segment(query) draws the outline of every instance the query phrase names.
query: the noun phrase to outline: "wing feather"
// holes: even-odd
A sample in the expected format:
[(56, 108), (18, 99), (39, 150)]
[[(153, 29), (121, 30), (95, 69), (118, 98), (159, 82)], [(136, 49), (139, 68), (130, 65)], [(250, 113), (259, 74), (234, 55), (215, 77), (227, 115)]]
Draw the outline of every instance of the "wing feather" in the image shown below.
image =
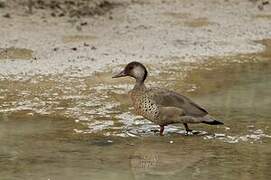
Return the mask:
[(147, 92), (151, 98), (155, 101), (155, 103), (161, 106), (168, 107), (178, 107), (184, 110), (185, 114), (187, 115), (199, 117), (202, 117), (208, 114), (208, 112), (203, 108), (188, 98), (182, 95), (175, 92), (163, 89), (156, 88), (152, 88)]

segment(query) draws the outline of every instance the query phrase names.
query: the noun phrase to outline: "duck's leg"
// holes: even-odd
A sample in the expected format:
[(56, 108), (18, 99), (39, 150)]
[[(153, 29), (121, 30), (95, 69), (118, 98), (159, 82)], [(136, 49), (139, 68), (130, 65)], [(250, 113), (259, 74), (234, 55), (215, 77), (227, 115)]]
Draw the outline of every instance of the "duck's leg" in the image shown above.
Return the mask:
[(191, 128), (190, 130), (187, 123), (183, 123), (185, 127), (187, 133), (190, 132), (192, 132)]
[(160, 125), (160, 136), (163, 136), (164, 126), (162, 125)]

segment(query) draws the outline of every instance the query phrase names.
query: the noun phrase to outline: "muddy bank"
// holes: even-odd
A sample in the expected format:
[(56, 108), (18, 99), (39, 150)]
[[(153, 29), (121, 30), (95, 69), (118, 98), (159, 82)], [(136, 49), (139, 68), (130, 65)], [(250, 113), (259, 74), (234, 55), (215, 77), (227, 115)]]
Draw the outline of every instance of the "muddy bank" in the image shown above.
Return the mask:
[[(32, 16), (26, 13), (27, 8), (22, 11), (15, 8), (16, 13), (9, 12), (7, 8), (2, 8), (0, 12), (0, 19), (2, 23), (0, 30), (1, 35), (0, 48), (6, 50), (11, 48), (26, 49), (32, 52), (32, 57), (23, 60), (5, 56), (0, 61), (0, 74), (1, 78), (10, 77), (24, 79), (37, 75), (47, 75), (62, 74), (66, 76), (89, 76), (106, 69), (135, 60), (150, 64), (162, 64), (182, 62), (196, 62), (211, 56), (221, 56), (264, 51), (264, 46), (256, 41), (271, 37), (271, 23), (270, 18), (271, 6), (267, 4), (260, 11), (254, 3), (246, 0), (234, 1), (198, 1), (194, 0), (174, 1), (138, 1), (119, 0), (114, 2), (119, 6), (113, 6), (109, 13), (95, 15), (70, 18), (68, 13), (64, 16), (58, 18), (60, 12), (55, 13), (56, 17), (50, 15), (56, 8), (44, 3), (41, 9), (35, 3)], [(3, 17), (6, 13), (10, 13), (10, 18)], [(75, 4), (79, 12), (83, 12), (80, 7)], [(100, 4), (103, 8), (108, 6)], [(63, 7), (61, 3), (57, 6)], [(66, 5), (62, 8), (67, 9)]]
[(115, 4), (114, 2), (110, 2), (105, 0), (79, 0), (75, 1), (67, 0), (27, 0), (21, 1), (15, 0), (11, 0), (9, 1), (2, 1), (0, 5), (0, 7), (5, 8), (7, 8), (10, 12), (11, 10), (11, 16), (15, 15), (19, 15), (13, 10), (15, 9), (22, 12), (25, 11), (25, 15), (27, 15), (38, 14), (42, 12), (46, 13), (46, 12), (53, 17), (64, 17), (62, 16), (74, 17), (81, 18), (79, 17), (98, 15), (102, 15), (108, 12), (112, 9)]

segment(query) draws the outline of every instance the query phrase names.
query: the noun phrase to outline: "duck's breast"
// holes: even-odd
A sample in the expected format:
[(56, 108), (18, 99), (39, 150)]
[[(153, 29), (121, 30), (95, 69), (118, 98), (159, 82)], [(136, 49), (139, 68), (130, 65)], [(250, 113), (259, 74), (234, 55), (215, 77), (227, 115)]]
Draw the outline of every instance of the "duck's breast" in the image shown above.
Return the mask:
[(157, 119), (159, 113), (159, 109), (158, 107), (152, 99), (147, 95), (149, 94), (143, 91), (133, 91), (133, 90), (129, 92), (129, 95), (132, 101), (133, 105), (135, 109), (136, 114), (140, 115), (152, 121), (158, 120)]

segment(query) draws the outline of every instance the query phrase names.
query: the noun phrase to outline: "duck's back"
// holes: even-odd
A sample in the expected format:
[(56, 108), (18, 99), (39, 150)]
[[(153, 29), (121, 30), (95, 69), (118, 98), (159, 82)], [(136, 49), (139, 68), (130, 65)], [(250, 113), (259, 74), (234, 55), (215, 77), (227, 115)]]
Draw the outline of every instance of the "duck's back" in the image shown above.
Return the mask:
[(203, 108), (188, 98), (180, 94), (173, 91), (170, 91), (166, 89), (156, 88), (150, 88), (152, 89), (148, 89), (147, 95), (148, 93), (152, 100), (153, 99), (158, 106), (169, 107), (175, 107), (180, 108), (184, 111), (186, 115), (191, 116), (198, 117), (202, 117), (208, 114), (208, 112)]

